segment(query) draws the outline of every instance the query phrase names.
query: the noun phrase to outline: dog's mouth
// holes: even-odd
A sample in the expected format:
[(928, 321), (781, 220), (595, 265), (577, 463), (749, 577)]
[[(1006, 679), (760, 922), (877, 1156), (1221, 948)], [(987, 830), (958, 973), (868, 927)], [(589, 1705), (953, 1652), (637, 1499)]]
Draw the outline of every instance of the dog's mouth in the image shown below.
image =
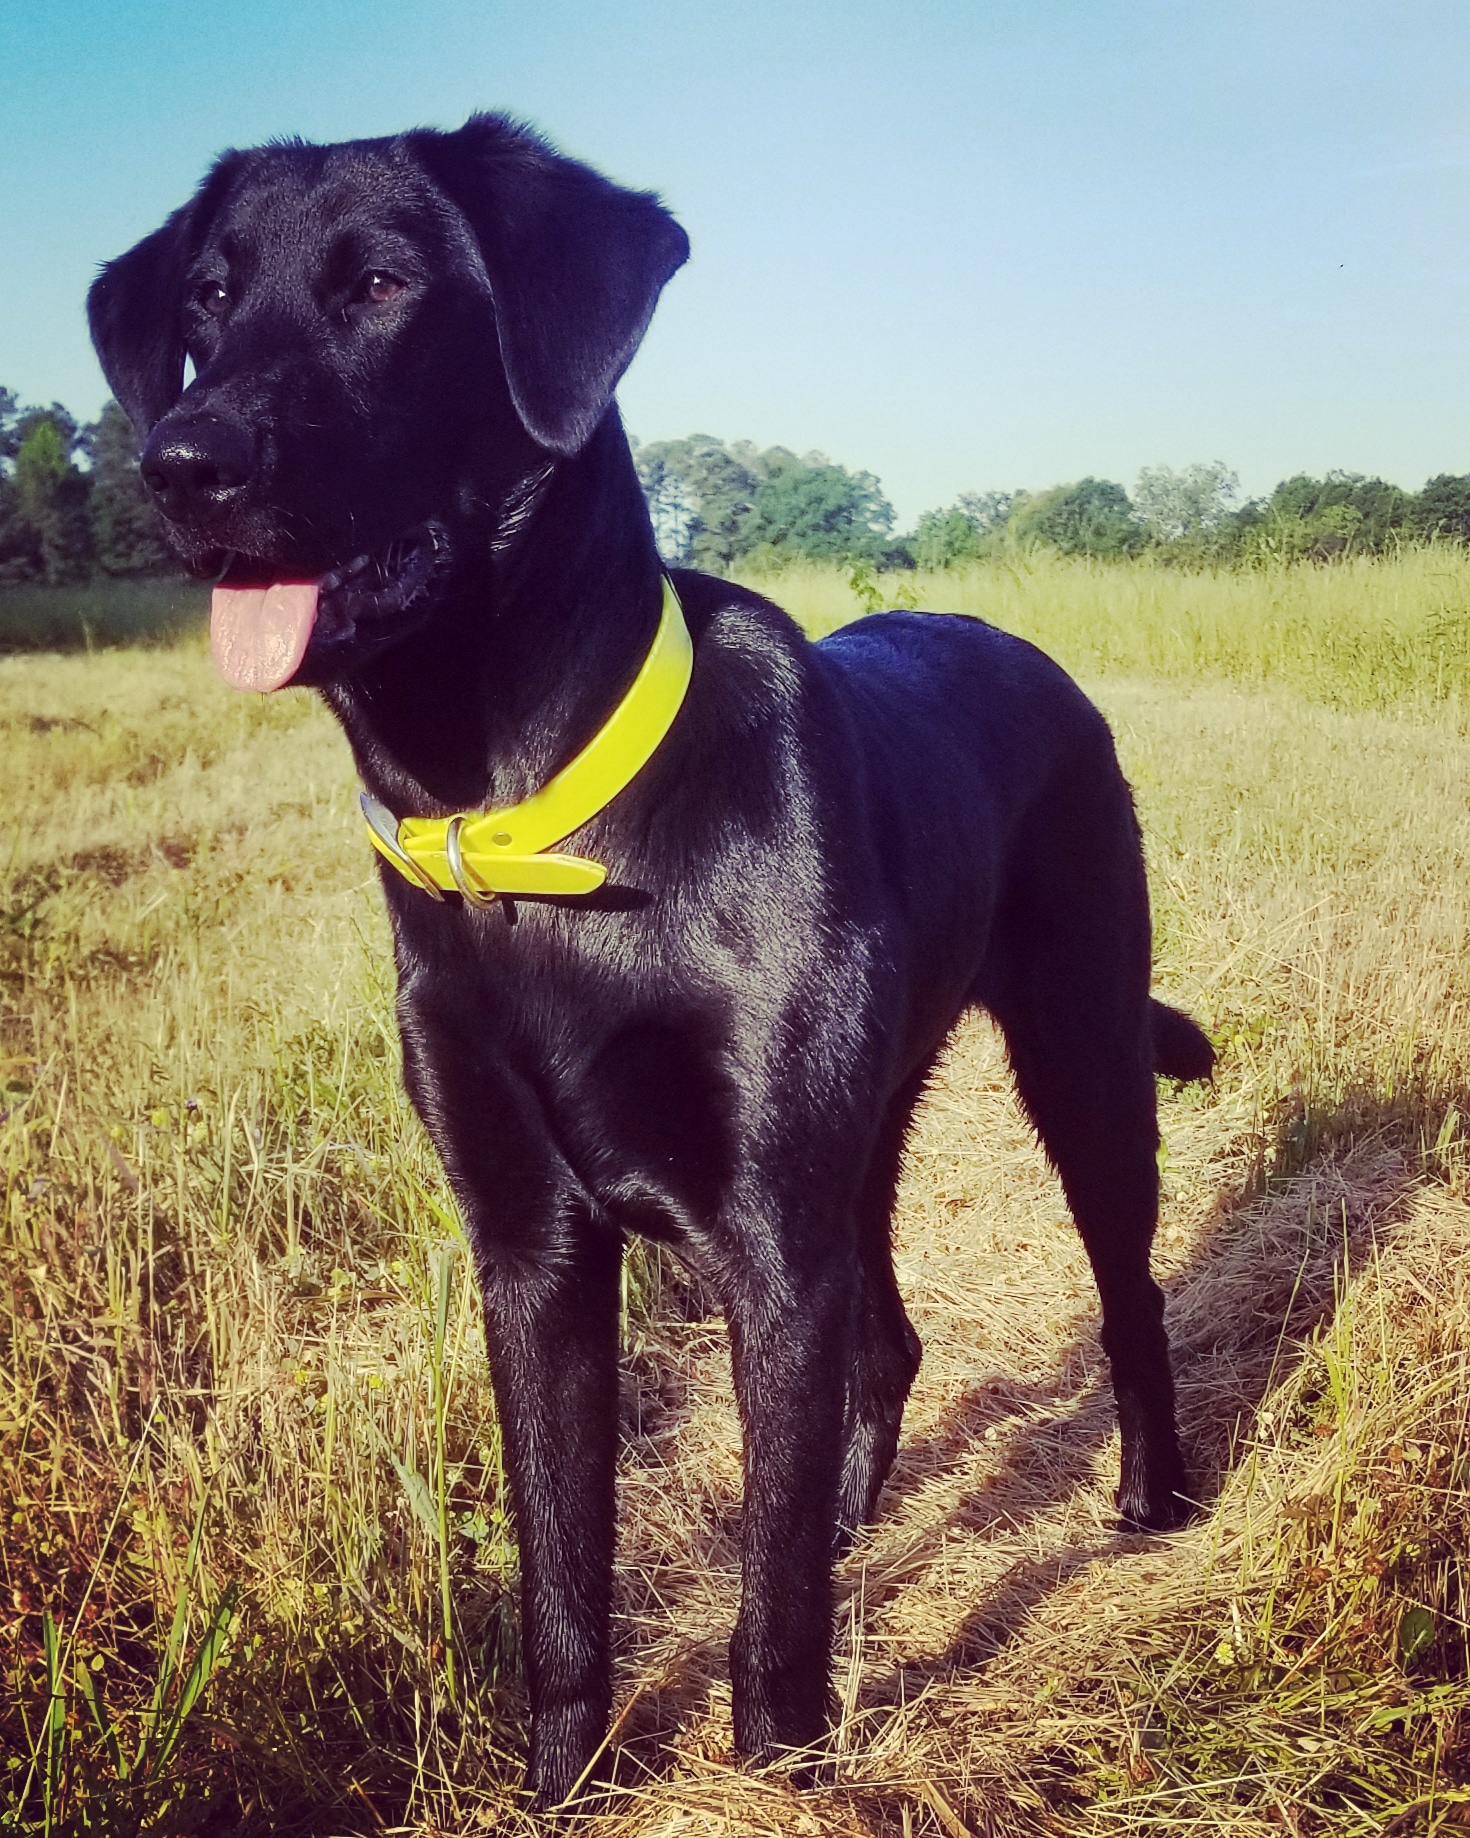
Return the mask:
[(433, 525), (425, 525), (375, 551), (359, 555), (315, 578), (282, 575), (269, 565), (240, 554), (232, 556), (211, 598), (211, 647), (216, 668), (229, 684), (243, 690), (272, 691), (294, 680), (328, 680), (349, 662), (403, 635), (404, 617), (428, 602), (433, 582), (447, 556), (444, 538)]

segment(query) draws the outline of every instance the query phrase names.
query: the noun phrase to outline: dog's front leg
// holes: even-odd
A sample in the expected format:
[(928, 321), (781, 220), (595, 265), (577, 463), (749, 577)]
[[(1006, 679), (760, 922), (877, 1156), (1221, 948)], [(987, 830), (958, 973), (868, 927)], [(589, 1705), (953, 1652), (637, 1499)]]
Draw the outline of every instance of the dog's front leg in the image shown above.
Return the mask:
[(730, 1653), (736, 1747), (748, 1758), (765, 1761), (781, 1750), (810, 1750), (820, 1742), (827, 1727), (832, 1626), (832, 1567), (847, 1363), (853, 1310), (851, 1259), (832, 1256), (815, 1269), (768, 1272), (725, 1303), (731, 1331), (734, 1377), (745, 1433), (742, 1601)]
[(610, 1706), (609, 1618), (614, 1529), (614, 1478), (617, 1414), (617, 1323), (621, 1239), (569, 1203), (540, 1231), (517, 1230), (515, 1245), (481, 1245), (480, 1268), (492, 1379), (503, 1435), (520, 1555), (522, 1648), (532, 1716), (528, 1784), (539, 1808), (554, 1806), (570, 1794), (604, 1738)]
[(406, 1086), (438, 1149), (460, 1202), (479, 1271), (489, 1360), (519, 1545), (522, 1650), (532, 1718), (528, 1785), (541, 1808), (565, 1800), (591, 1762), (605, 1733), (611, 1698), (609, 1640), (618, 1390), (618, 1329), (622, 1234), (598, 1216), (547, 1130), (543, 1108), (514, 1069), (485, 1052), (472, 1011), (427, 977), (404, 977), (399, 1006)]

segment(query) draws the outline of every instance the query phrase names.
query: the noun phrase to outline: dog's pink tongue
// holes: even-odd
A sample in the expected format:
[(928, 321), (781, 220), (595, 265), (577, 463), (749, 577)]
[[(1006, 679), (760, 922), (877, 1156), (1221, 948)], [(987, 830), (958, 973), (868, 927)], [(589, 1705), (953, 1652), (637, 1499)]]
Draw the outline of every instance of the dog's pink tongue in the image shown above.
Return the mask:
[(255, 587), (215, 586), (211, 606), (211, 647), (216, 668), (228, 683), (241, 690), (272, 691), (286, 684), (296, 672), (305, 654), (316, 618), (319, 591), (316, 582), (294, 581)]

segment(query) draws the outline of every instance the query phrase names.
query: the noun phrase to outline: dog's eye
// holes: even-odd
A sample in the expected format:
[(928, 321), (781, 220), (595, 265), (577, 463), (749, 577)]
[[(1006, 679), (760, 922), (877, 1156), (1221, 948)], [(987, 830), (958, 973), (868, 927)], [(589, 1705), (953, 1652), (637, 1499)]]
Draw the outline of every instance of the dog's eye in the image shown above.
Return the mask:
[(362, 303), (377, 306), (386, 305), (399, 296), (405, 289), (405, 283), (396, 277), (383, 271), (370, 271), (364, 275), (360, 284), (358, 298)]
[(229, 309), (231, 302), (225, 289), (219, 282), (208, 282), (201, 288), (197, 297), (199, 306), (212, 317), (222, 317)]

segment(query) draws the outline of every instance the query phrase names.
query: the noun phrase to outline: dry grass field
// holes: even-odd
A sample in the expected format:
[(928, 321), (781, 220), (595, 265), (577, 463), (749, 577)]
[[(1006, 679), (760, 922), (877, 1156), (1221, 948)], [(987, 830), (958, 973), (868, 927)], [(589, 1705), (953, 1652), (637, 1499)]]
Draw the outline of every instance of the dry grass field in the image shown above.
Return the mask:
[[(964, 1025), (920, 1117), (900, 1202), (899, 1269), (926, 1352), (882, 1518), (842, 1565), (835, 1736), (822, 1787), (805, 1794), (733, 1762), (724, 1651), (737, 1593), (738, 1444), (722, 1325), (669, 1260), (634, 1251), (626, 1287), (616, 1782), (576, 1827), (594, 1838), (725, 1835), (1422, 1834), (1470, 1825), (1470, 938), (1470, 563), (1433, 551), (1382, 565), (1215, 577), (1035, 564), (920, 581), (919, 602), (980, 612), (1042, 641), (1082, 676), (1112, 721), (1148, 834), (1161, 992), (1199, 1014), (1222, 1049), (1213, 1090), (1162, 1093), (1165, 1201), (1159, 1247), (1201, 1517), (1173, 1538), (1120, 1537), (1109, 1510), (1118, 1452), (1087, 1267), (983, 1019)], [(0, 1832), (414, 1834), (532, 1830), (515, 1804), (522, 1730), (510, 1542), (474, 1296), (448, 1193), (399, 1089), (385, 930), (344, 743), (309, 695), (241, 698), (214, 681), (198, 636), (165, 647), (0, 661), (0, 1450), (6, 1484), (0, 1535)], [(842, 576), (809, 571), (775, 589), (818, 630), (855, 610)]]

